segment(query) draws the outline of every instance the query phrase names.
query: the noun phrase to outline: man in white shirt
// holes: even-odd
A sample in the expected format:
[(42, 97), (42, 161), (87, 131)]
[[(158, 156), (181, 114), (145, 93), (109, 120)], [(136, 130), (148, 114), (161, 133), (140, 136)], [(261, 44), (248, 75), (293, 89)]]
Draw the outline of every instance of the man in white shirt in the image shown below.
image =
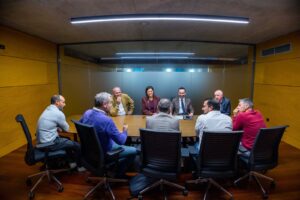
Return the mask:
[(204, 101), (202, 109), (204, 114), (200, 115), (197, 119), (195, 126), (195, 131), (199, 138), (199, 143), (194, 146), (199, 150), (200, 148), (202, 136), (204, 130), (215, 131), (231, 131), (232, 129), (232, 119), (228, 116), (220, 112), (220, 105), (218, 101), (214, 99), (208, 99)]

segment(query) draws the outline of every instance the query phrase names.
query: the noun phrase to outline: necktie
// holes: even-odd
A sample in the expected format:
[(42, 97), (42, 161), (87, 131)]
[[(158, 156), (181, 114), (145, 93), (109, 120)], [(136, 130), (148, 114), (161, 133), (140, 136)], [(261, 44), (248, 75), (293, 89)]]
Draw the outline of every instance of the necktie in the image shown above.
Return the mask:
[(181, 106), (183, 113), (181, 114), (185, 114), (185, 108), (183, 100), (183, 98), (181, 98)]

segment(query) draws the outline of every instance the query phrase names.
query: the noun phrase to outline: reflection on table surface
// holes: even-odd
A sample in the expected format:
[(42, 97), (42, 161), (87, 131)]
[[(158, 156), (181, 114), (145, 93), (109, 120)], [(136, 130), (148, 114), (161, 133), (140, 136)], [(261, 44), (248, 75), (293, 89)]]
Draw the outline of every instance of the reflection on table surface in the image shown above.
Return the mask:
[[(122, 116), (112, 117), (113, 120), (117, 127), (121, 132), (123, 125), (124, 124), (128, 124), (128, 135), (131, 136), (138, 136), (140, 135), (139, 130), (139, 128), (145, 128), (146, 122), (146, 116), (144, 115), (125, 115), (127, 116)], [(198, 116), (195, 115), (191, 120), (180, 120), (180, 129), (182, 133), (182, 137), (191, 137), (195, 136), (195, 131), (194, 129), (196, 120)], [(81, 115), (72, 115), (67, 117), (67, 122), (69, 123), (70, 127), (70, 128), (69, 132), (76, 133), (76, 129), (73, 122), (71, 122), (72, 119), (77, 120), (81, 119)]]

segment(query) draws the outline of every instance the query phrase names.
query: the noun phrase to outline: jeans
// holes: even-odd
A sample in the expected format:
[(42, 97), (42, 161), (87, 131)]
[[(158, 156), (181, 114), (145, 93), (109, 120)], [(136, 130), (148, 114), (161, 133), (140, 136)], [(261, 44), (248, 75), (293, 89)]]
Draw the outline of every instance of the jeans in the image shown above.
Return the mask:
[(137, 154), (137, 151), (135, 147), (127, 146), (123, 145), (119, 145), (115, 143), (114, 142), (112, 149), (112, 150), (117, 149), (121, 147), (125, 150), (119, 154), (119, 167), (117, 173), (117, 177), (124, 177), (127, 170), (134, 162), (135, 158)]
[(73, 160), (76, 161), (78, 167), (81, 167), (81, 151), (79, 143), (73, 141), (65, 138), (57, 137), (54, 141), (54, 145), (51, 146), (50, 150), (54, 151), (57, 150), (64, 150), (66, 151), (68, 156)]

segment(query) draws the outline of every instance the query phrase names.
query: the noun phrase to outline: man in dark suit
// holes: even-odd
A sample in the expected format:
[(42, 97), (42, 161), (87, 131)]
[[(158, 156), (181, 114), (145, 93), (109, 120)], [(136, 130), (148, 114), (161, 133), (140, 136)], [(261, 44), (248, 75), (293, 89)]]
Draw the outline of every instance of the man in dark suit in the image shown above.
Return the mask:
[(170, 116), (171, 103), (169, 99), (161, 99), (158, 104), (158, 109), (159, 113), (152, 115), (154, 116), (148, 117), (146, 119), (146, 128), (151, 129), (165, 131), (171, 131), (169, 130), (179, 131), (179, 120), (177, 119), (171, 115)]
[(214, 92), (214, 96), (216, 100), (220, 103), (220, 112), (229, 116), (231, 115), (231, 104), (229, 99), (223, 96), (223, 91), (221, 90), (217, 90)]
[(191, 117), (192, 117), (194, 113), (194, 109), (193, 109), (191, 100), (190, 99), (186, 97), (186, 90), (184, 87), (180, 87), (179, 89), (178, 87), (178, 97), (174, 98), (172, 101), (172, 114), (177, 115), (188, 115)]

